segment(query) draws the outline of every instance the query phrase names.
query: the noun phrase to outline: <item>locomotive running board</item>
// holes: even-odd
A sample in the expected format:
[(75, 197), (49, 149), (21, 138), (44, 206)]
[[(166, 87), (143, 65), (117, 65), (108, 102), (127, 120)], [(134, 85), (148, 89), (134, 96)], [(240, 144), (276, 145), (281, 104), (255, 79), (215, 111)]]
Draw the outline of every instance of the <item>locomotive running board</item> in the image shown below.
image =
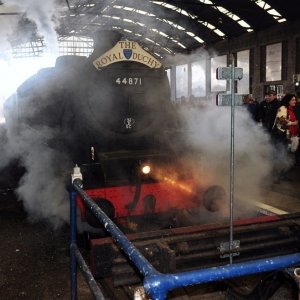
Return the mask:
[[(211, 224), (193, 226), (130, 234), (127, 236), (156, 269), (163, 273), (170, 273), (187, 271), (217, 266), (224, 265), (229, 263), (228, 256), (222, 250), (221, 244), (229, 241), (229, 223)], [(238, 254), (233, 257), (234, 262), (241, 262), (268, 257), (294, 253), (300, 251), (300, 213), (290, 215), (272, 216), (265, 216), (247, 219), (238, 220), (234, 222), (234, 240), (239, 240), (239, 249), (234, 248), (235, 254), (238, 249)], [(98, 279), (112, 276), (114, 281), (115, 286), (132, 284), (140, 282), (141, 279), (134, 267), (122, 252), (116, 245), (111, 238), (91, 239), (91, 269), (94, 276)]]

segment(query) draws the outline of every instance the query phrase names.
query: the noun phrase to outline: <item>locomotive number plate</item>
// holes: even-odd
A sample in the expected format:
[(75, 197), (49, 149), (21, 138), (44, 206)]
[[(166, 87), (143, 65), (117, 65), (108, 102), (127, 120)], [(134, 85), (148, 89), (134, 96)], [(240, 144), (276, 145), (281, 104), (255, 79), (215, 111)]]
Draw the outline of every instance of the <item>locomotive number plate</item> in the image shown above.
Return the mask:
[(115, 83), (119, 85), (134, 86), (141, 86), (142, 84), (142, 78), (140, 77), (119, 77), (115, 79)]

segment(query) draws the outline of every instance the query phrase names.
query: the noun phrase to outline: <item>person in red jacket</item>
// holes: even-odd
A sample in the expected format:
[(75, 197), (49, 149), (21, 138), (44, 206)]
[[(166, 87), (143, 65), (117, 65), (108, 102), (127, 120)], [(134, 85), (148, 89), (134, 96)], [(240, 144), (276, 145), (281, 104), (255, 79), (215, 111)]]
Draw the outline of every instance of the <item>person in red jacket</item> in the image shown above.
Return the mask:
[(296, 96), (293, 94), (287, 94), (281, 99), (281, 104), (277, 112), (271, 136), (275, 146), (275, 152), (276, 167), (275, 169), (278, 176), (276, 184), (280, 179), (287, 180), (289, 179), (286, 177), (287, 167), (282, 168), (281, 166), (288, 166), (289, 164), (287, 153), (294, 153), (297, 151), (299, 143), (298, 130), (298, 121), (296, 118), (295, 110), (296, 100)]
[[(298, 137), (298, 121), (296, 117), (295, 111), (296, 101), (296, 96), (293, 94), (286, 94), (281, 101), (281, 104), (277, 112), (274, 126), (276, 130), (272, 132), (280, 132), (284, 133), (282, 142), (290, 142), (291, 138)], [(296, 145), (292, 148), (292, 152), (295, 152), (297, 149), (297, 145)]]

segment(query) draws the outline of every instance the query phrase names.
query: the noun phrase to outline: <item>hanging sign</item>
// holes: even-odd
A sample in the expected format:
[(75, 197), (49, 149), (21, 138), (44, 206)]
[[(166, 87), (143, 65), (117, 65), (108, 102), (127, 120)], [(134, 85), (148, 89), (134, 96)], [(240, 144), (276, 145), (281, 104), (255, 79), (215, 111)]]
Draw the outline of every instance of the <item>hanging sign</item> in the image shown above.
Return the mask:
[(133, 41), (126, 40), (122, 40), (117, 43), (113, 48), (106, 52), (95, 60), (93, 61), (93, 65), (99, 70), (102, 68), (114, 63), (124, 61), (132, 61), (140, 63), (146, 65), (151, 68), (160, 68), (162, 64), (153, 56), (143, 49), (137, 42)]

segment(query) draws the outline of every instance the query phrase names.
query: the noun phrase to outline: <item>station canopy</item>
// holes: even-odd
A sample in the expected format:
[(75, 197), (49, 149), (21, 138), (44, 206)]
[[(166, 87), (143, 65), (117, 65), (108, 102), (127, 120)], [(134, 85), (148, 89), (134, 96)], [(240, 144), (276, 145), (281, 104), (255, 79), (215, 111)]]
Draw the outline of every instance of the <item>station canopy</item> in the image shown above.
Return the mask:
[(12, 17), (18, 19), (18, 25), (14, 29), (14, 33), (9, 35), (11, 44), (15, 47), (24, 42), (35, 43), (48, 31), (54, 30), (61, 41), (73, 39), (89, 42), (96, 33), (102, 30), (119, 30), (126, 39), (138, 41), (141, 46), (162, 58), (167, 54), (188, 53), (200, 47), (211, 45), (219, 41), (236, 37), (249, 33), (259, 31), (286, 22), (293, 22), (299, 19), (300, 5), (299, 0), (269, 0), (265, 1), (259, 0), (167, 0), (163, 1), (149, 0), (66, 0), (31, 1), (3, 0), (0, 4), (0, 14), (2, 18)]

